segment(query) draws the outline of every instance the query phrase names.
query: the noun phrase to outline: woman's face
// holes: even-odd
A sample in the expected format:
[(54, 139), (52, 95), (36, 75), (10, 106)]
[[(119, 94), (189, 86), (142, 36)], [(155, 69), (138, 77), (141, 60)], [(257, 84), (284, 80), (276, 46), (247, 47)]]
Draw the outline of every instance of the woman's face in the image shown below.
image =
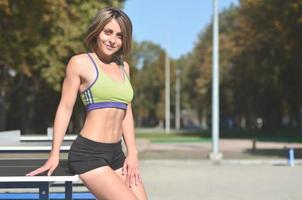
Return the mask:
[(110, 22), (108, 22), (100, 33), (97, 41), (99, 49), (103, 54), (107, 56), (111, 56), (117, 52), (122, 46), (122, 37), (123, 37), (120, 26), (119, 25), (113, 18)]

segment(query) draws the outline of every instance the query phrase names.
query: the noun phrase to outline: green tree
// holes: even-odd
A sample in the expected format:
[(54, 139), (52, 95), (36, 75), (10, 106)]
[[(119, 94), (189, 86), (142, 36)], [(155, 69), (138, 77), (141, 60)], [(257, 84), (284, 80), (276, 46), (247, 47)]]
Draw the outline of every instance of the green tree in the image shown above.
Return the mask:
[(138, 45), (136, 50), (134, 52), (137, 64), (137, 71), (136, 78), (134, 83), (135, 87), (135, 93), (134, 106), (136, 111), (137, 121), (137, 125), (140, 126), (144, 125), (148, 126), (152, 126), (157, 125), (159, 121), (163, 121), (164, 117), (163, 109), (164, 103), (164, 61), (165, 57), (164, 50), (159, 46), (153, 43), (145, 41)]
[[(190, 53), (179, 60), (179, 65), (183, 68), (182, 78), (184, 95), (182, 96), (185, 108), (197, 111), (198, 116), (203, 127), (206, 128), (207, 120), (211, 113), (212, 78), (212, 24), (209, 24), (204, 31), (200, 33), (198, 41), (191, 53)], [(232, 113), (232, 108), (231, 106), (233, 102), (232, 93), (230, 89), (230, 81), (231, 77), (230, 73), (232, 66), (231, 57), (234, 44), (230, 36), (233, 30), (236, 14), (236, 8), (233, 6), (219, 14), (220, 15), (220, 68), (221, 106), (222, 116), (231, 115)]]
[[(34, 0), (29, 3), (25, 0), (0, 0), (0, 40), (1, 44), (0, 51), (0, 65), (2, 69), (12, 69), (17, 72), (16, 79), (22, 82), (16, 93), (9, 97), (1, 98), (0, 105), (3, 114), (10, 110), (17, 110), (10, 118), (20, 122), (19, 126), (14, 123), (13, 128), (21, 128), (24, 132), (31, 127), (37, 127), (39, 131), (47, 126), (51, 125), (49, 119), (54, 117), (55, 108), (58, 102), (59, 93), (67, 61), (72, 55), (86, 51), (83, 40), (87, 26), (92, 18), (98, 10), (106, 6), (113, 6), (122, 7), (124, 0), (104, 1), (99, 1), (95, 0), (87, 1), (76, 0), (72, 1), (66, 0), (55, 1), (47, 0)], [(11, 81), (1, 80), (1, 91), (10, 90), (15, 87), (16, 83)], [(49, 106), (50, 100), (56, 101)], [(75, 112), (75, 118), (80, 115)], [(3, 107), (10, 102), (10, 106)]]
[(250, 117), (257, 116), (264, 118), (264, 125), (270, 129), (279, 127), (283, 116), (288, 113), (297, 123), (299, 114), (298, 111), (301, 106), (301, 95), (299, 91), (301, 86), (301, 56), (298, 55), (301, 50), (301, 40), (299, 36), (301, 33), (302, 2), (298, 0), (292, 1), (255, 1), (245, 0), (240, 3), (238, 14), (238, 21), (235, 32), (233, 34), (233, 39), (236, 44), (236, 50), (233, 55), (234, 68), (233, 69), (235, 104), (247, 105), (238, 107), (237, 112), (244, 113)]

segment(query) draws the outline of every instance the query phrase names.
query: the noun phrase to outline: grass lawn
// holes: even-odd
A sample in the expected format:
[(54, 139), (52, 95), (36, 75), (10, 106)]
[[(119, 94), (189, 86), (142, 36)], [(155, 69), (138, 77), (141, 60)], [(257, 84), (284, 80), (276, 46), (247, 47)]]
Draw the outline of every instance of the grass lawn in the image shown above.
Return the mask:
[(211, 140), (211, 138), (206, 136), (206, 137), (203, 136), (199, 134), (191, 135), (193, 134), (182, 134), (172, 133), (168, 134), (162, 133), (139, 133), (135, 135), (138, 138), (142, 138), (150, 140), (151, 142), (158, 143), (167, 143), (172, 142), (170, 143), (179, 142), (210, 142)]
[[(302, 135), (289, 133), (285, 132), (257, 132), (253, 131), (231, 130), (222, 130), (220, 133), (220, 139), (256, 139), (257, 141), (270, 142), (281, 142), (298, 143), (302, 143)], [(164, 132), (144, 133), (137, 132), (136, 135), (137, 138), (142, 138), (147, 139), (154, 143), (185, 142), (211, 142), (212, 139), (210, 130), (202, 130), (199, 132), (193, 132), (195, 133), (187, 132), (176, 133), (174, 132), (168, 133), (168, 134)]]

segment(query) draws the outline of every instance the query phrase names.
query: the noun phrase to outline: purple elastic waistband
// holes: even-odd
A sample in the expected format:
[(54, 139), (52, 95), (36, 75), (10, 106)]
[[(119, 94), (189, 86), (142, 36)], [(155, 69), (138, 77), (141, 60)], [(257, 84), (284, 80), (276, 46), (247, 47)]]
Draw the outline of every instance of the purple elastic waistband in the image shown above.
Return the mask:
[(86, 111), (89, 111), (94, 109), (105, 108), (117, 108), (126, 110), (127, 109), (127, 105), (126, 103), (118, 102), (100, 102), (96, 103), (88, 104), (86, 108)]

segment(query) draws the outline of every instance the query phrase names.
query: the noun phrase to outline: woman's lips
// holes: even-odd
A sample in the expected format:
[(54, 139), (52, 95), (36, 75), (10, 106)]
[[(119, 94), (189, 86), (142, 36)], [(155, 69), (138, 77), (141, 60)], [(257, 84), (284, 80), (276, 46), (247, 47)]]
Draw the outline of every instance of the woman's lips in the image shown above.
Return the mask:
[(105, 45), (108, 50), (113, 50), (114, 48), (114, 46)]

